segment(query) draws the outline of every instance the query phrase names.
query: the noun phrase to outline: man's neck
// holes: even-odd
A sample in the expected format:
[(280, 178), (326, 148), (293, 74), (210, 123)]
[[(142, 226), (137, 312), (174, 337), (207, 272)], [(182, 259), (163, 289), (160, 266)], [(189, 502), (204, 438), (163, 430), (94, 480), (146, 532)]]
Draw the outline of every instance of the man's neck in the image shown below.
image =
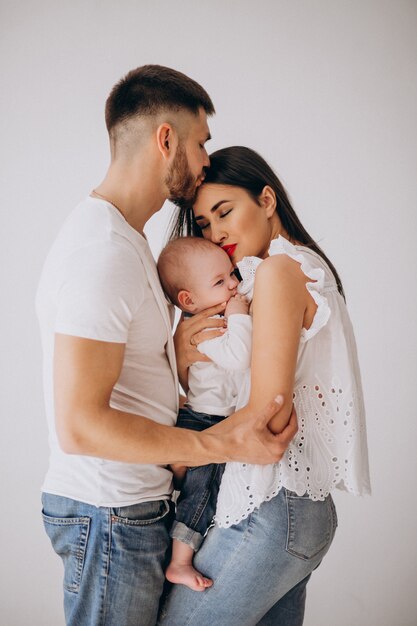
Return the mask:
[(114, 162), (110, 166), (103, 181), (95, 188), (96, 196), (107, 200), (117, 208), (129, 224), (142, 235), (145, 224), (155, 213), (159, 211), (167, 198), (163, 183), (156, 174), (157, 168), (153, 168), (150, 162), (135, 163), (125, 164)]

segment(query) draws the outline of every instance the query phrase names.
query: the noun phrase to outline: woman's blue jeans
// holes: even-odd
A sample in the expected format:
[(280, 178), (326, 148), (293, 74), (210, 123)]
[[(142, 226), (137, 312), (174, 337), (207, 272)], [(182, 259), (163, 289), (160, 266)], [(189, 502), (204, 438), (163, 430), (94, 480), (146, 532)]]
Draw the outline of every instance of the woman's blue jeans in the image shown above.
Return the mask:
[(172, 504), (167, 501), (147, 502), (120, 508), (97, 507), (67, 498), (44, 493), (42, 497), (44, 526), (56, 553), (62, 558), (64, 566), (64, 608), (67, 626), (154, 626), (157, 618), (158, 608), (165, 580), (164, 571), (169, 555), (169, 528), (172, 521)]
[(194, 560), (195, 567), (214, 581), (214, 585), (203, 592), (195, 592), (180, 584), (174, 586), (161, 612), (159, 624), (166, 626), (300, 626), (303, 622), (307, 582), (312, 572), (320, 563), (329, 548), (334, 536), (337, 524), (336, 512), (331, 495), (323, 501), (314, 502), (306, 496), (301, 497), (283, 488), (276, 497), (264, 503), (247, 518), (237, 525), (226, 529), (217, 527), (211, 529)]

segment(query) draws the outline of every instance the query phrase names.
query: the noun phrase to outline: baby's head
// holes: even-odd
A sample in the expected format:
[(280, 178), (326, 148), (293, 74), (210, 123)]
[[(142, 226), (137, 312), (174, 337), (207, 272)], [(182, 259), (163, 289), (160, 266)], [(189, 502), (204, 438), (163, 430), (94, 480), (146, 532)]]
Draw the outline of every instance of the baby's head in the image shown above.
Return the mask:
[(158, 271), (162, 286), (171, 301), (184, 311), (195, 314), (209, 307), (226, 302), (236, 294), (238, 283), (231, 260), (224, 250), (206, 239), (195, 237), (180, 237), (169, 242), (160, 255), (158, 261)]

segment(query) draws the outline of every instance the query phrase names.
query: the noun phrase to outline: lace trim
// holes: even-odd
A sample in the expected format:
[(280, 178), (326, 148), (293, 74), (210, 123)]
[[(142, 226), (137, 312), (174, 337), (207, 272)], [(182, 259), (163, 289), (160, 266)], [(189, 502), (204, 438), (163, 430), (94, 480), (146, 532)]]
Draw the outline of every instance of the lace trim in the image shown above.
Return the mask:
[[(317, 309), (311, 325), (309, 329), (302, 328), (300, 339), (302, 343), (307, 341), (316, 335), (327, 323), (331, 315), (331, 311), (327, 299), (322, 292), (332, 292), (337, 290), (336, 284), (325, 284), (325, 271), (321, 268), (313, 267), (310, 262), (303, 253), (299, 251), (296, 247), (280, 235), (278, 238), (272, 241), (269, 250), (269, 255), (281, 254), (285, 254), (300, 264), (301, 270), (307, 278), (312, 280), (305, 285), (307, 289), (317, 305)], [(252, 301), (254, 285), (256, 271), (263, 259), (253, 257), (244, 257), (241, 261), (237, 263), (242, 280), (238, 288), (239, 293), (245, 296)]]
[(306, 287), (312, 297), (317, 305), (317, 309), (311, 325), (309, 329), (303, 328), (301, 334), (301, 342), (306, 342), (317, 334), (327, 323), (331, 315), (331, 311), (326, 297), (322, 295), (324, 291), (332, 291), (337, 290), (336, 285), (325, 285), (325, 274), (324, 269), (312, 266), (306, 255), (295, 246), (282, 236), (280, 236), (271, 242), (269, 253), (271, 256), (277, 254), (285, 254), (300, 264), (300, 268), (306, 277), (311, 279), (311, 282), (307, 282)]
[(249, 257), (245, 257), (239, 262), (237, 264), (242, 280), (238, 287), (238, 291), (240, 294), (245, 296), (251, 301), (253, 297), (253, 293), (256, 269), (258, 268), (262, 261), (263, 260), (257, 257), (251, 256)]
[(356, 395), (355, 391), (334, 378), (331, 387), (327, 389), (319, 383), (312, 385), (304, 384), (295, 391), (294, 400), (299, 422), (299, 430), (280, 463), (264, 466), (228, 462), (223, 476), (218, 499), (215, 521), (221, 527), (229, 527), (244, 519), (264, 502), (276, 496), (282, 487), (303, 495), (307, 493), (312, 500), (324, 500), (335, 487), (360, 495), (371, 493), (367, 470), (367, 456), (361, 444), (365, 429), (361, 417), (361, 397)]

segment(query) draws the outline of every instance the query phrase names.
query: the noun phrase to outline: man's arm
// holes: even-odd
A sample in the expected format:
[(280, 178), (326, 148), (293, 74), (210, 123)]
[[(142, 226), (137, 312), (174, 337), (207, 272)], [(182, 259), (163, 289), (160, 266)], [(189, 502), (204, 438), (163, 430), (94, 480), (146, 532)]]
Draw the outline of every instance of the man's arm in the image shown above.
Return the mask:
[(110, 407), (111, 392), (120, 375), (124, 353), (124, 344), (97, 341), (56, 333), (55, 340), (54, 373), (56, 426), (59, 441), (64, 452), (97, 457), (130, 463), (172, 464), (177, 463), (190, 466), (235, 460), (253, 463), (270, 463), (280, 459), (297, 429), (295, 415), (280, 435), (273, 435), (266, 425), (281, 407), (273, 401), (251, 419), (239, 412), (222, 423), (203, 432), (198, 432), (161, 425), (145, 417), (123, 412)]

